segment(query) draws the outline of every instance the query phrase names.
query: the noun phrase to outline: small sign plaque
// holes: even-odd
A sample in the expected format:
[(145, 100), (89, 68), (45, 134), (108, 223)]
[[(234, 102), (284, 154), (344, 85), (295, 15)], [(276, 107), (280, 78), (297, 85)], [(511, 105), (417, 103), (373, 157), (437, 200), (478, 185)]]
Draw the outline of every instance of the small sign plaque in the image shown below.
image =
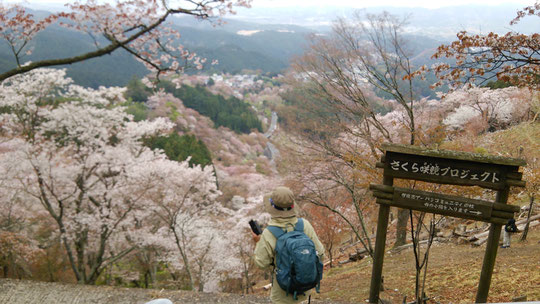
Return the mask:
[(410, 209), (461, 218), (471, 219), (483, 221), (487, 221), (491, 218), (492, 206), (491, 202), (454, 196), (411, 189), (394, 187), (394, 202), (396, 206), (406, 209)]

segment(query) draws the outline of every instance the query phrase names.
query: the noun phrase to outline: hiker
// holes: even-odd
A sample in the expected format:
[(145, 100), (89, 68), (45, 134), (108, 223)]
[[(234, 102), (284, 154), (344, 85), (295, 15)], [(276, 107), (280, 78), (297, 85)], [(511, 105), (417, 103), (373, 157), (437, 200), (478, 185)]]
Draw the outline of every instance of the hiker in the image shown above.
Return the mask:
[(508, 248), (510, 247), (511, 239), (511, 233), (515, 233), (519, 232), (519, 231), (515, 223), (515, 219), (511, 218), (504, 227), (503, 234), (503, 243), (501, 247), (502, 248)]
[[(270, 297), (272, 303), (286, 304), (289, 303), (297, 303), (305, 301), (310, 294), (311, 290), (296, 292), (291, 290), (298, 287), (292, 287), (288, 292), (281, 287), (287, 281), (283, 279), (284, 273), (292, 273), (286, 269), (282, 270), (285, 262), (276, 258), (276, 255), (286, 256), (289, 252), (282, 246), (277, 244), (278, 236), (282, 245), (288, 237), (287, 243), (291, 239), (293, 234), (303, 239), (306, 244), (310, 242), (309, 248), (313, 248), (311, 255), (315, 261), (311, 260), (313, 264), (304, 264), (309, 266), (300, 269), (310, 268), (305, 271), (311, 273), (303, 277), (310, 277), (313, 273), (318, 275), (316, 289), (318, 292), (318, 283), (322, 277), (322, 263), (324, 252), (324, 248), (322, 244), (319, 240), (311, 224), (306, 220), (297, 217), (294, 196), (292, 191), (286, 187), (281, 186), (274, 189), (272, 193), (264, 196), (264, 207), (271, 216), (268, 226), (260, 235), (253, 234), (253, 238), (256, 243), (254, 255), (254, 261), (257, 266), (262, 269), (267, 269), (273, 266), (272, 285)], [(284, 251), (276, 254), (276, 246)], [(307, 255), (309, 250), (304, 249), (300, 251)], [(303, 234), (291, 231), (299, 231), (300, 229)], [(305, 287), (311, 289), (315, 286), (307, 285), (312, 287)], [(280, 273), (276, 278), (276, 272)]]

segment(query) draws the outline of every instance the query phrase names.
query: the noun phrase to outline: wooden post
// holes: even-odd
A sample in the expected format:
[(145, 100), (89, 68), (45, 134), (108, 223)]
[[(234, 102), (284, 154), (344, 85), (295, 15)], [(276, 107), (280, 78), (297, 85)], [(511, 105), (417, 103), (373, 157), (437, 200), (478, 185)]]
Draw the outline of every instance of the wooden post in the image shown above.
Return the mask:
[[(490, 286), (494, 266), (498, 249), (498, 245), (501, 233), (502, 224), (491, 224), (488, 237), (479, 283), (475, 303), (486, 303)], [(506, 204), (509, 194), (509, 188), (507, 185), (505, 188), (497, 192), (496, 201), (497, 203)]]
[(530, 225), (530, 220), (533, 208), (534, 202), (534, 195), (531, 195), (530, 200), (529, 210), (528, 211), (526, 224), (523, 231), (520, 241), (525, 241), (527, 237), (528, 232)]
[[(379, 209), (375, 247), (373, 262), (371, 281), (370, 290), (369, 303), (378, 303), (381, 284), (383, 264), (385, 249), (386, 238), (387, 234), (388, 221), (390, 210), (390, 206), (382, 204), (380, 204)], [(389, 176), (384, 176), (383, 181), (383, 185), (393, 186), (393, 177)]]

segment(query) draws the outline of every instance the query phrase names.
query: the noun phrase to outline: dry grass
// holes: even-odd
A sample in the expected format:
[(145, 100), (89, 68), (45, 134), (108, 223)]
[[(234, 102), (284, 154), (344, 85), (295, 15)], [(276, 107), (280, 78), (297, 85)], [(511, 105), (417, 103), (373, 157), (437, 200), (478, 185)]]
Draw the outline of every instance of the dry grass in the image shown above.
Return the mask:
[[(442, 303), (473, 303), (475, 298), (485, 250), (485, 246), (477, 247), (447, 243), (433, 246), (430, 255), (426, 294), (437, 302)], [(519, 236), (514, 236), (511, 248), (503, 249), (499, 248), (491, 284), (488, 302), (509, 302), (512, 298), (522, 295), (526, 295), (528, 301), (540, 301), (540, 229), (530, 230), (527, 242), (518, 242)], [(367, 258), (359, 262), (347, 264), (326, 271), (321, 288), (321, 293), (314, 298), (338, 300), (350, 302), (364, 302), (368, 299), (371, 271), (371, 259)], [(412, 248), (400, 253), (394, 254), (386, 253), (383, 272), (385, 292), (381, 292), (381, 298), (396, 303), (402, 303), (404, 296), (411, 302), (414, 296), (414, 284), (415, 280), (414, 259)]]

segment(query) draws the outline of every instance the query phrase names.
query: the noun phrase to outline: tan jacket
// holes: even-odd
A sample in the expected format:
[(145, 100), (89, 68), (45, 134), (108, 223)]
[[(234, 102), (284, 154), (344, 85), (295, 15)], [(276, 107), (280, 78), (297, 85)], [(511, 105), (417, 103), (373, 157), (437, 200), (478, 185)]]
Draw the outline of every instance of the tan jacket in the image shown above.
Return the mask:
[[(274, 252), (277, 240), (271, 232), (267, 229), (265, 229), (256, 245), (254, 257), (254, 261), (257, 266), (262, 269), (268, 269), (275, 264), (274, 258), (275, 260)], [(283, 304), (304, 302), (311, 291), (306, 292), (305, 296), (297, 295), (298, 300), (293, 300), (293, 296), (289, 294), (288, 297), (284, 290), (282, 290), (275, 279), (275, 274), (273, 274), (271, 296), (270, 296), (272, 303)], [(313, 240), (317, 252), (321, 261), (323, 261), (325, 251), (324, 247), (318, 238), (311, 224), (304, 218), (304, 232), (309, 238)], [(298, 220), (296, 216), (292, 217), (284, 218), (272, 218), (268, 225), (271, 226), (275, 226), (288, 229), (286, 231), (292, 231)]]

